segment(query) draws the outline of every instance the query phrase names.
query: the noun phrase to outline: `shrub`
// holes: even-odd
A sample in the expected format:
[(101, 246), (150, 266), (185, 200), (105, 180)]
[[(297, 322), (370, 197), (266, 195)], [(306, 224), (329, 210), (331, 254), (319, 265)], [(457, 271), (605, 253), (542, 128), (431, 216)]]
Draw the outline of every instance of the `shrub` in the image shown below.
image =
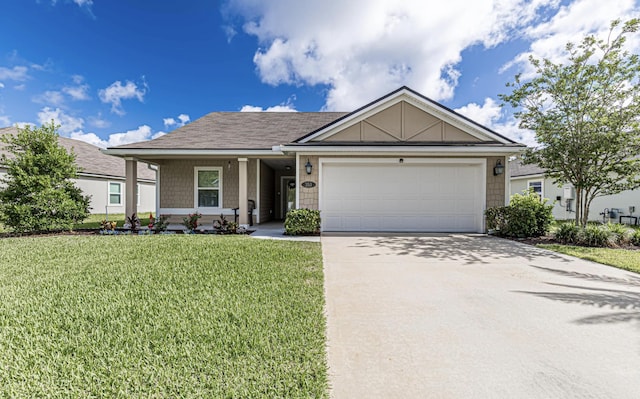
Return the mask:
[(158, 232), (163, 232), (167, 230), (169, 223), (169, 216), (167, 215), (161, 215), (155, 219), (152, 227), (153, 231)]
[(189, 214), (187, 217), (183, 218), (183, 224), (186, 228), (186, 229), (191, 231), (195, 230), (198, 226), (198, 221), (202, 216), (200, 213), (196, 212), (197, 213)]
[(135, 231), (139, 229), (141, 225), (141, 221), (137, 215), (137, 213), (133, 213), (131, 216), (126, 217), (126, 222), (124, 226), (125, 227)]
[(523, 194), (514, 194), (511, 198), (510, 205), (503, 207), (496, 207), (487, 209), (485, 213), (487, 224), (487, 229), (496, 230), (498, 235), (509, 237), (537, 237), (546, 234), (549, 230), (551, 224), (553, 220), (552, 212), (553, 206), (548, 204), (546, 199), (541, 201), (537, 194), (532, 191), (528, 191)]
[(294, 209), (287, 213), (284, 225), (285, 229), (285, 234), (290, 235), (295, 235), (318, 234), (320, 231), (320, 210), (302, 209)]
[(635, 230), (631, 236), (630, 237), (630, 241), (633, 245), (638, 246), (640, 246), (640, 230)]
[(576, 226), (573, 222), (566, 222), (560, 224), (555, 234), (555, 239), (560, 242), (564, 244), (575, 244), (579, 242), (580, 235), (581, 231), (580, 227)]
[(0, 157), (0, 163), (6, 167), (6, 175), (0, 179), (0, 222), (17, 232), (69, 230), (89, 215), (89, 197), (83, 195), (81, 190), (75, 184), (74, 180), (77, 176), (78, 169), (75, 154), (68, 151), (58, 143), (57, 127), (53, 123), (37, 128), (26, 127), (18, 129), (17, 135), (7, 134), (0, 139), (8, 145), (4, 148), (11, 157), (3, 153)]
[(611, 238), (614, 243), (618, 245), (627, 245), (630, 241), (631, 229), (624, 225), (616, 223), (607, 223), (606, 228), (611, 232)]
[(580, 244), (587, 246), (594, 247), (605, 247), (610, 246), (612, 242), (611, 238), (612, 234), (610, 230), (604, 226), (589, 225), (582, 230), (579, 238)]

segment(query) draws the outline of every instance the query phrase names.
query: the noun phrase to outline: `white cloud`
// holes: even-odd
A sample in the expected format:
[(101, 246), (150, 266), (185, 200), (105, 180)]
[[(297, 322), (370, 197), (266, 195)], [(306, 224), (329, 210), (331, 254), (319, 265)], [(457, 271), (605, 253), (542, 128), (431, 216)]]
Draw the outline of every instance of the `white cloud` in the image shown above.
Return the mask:
[(455, 111), (480, 124), (485, 126), (494, 131), (517, 142), (531, 146), (535, 146), (536, 144), (534, 132), (522, 129), (518, 127), (519, 122), (511, 115), (505, 114), (504, 109), (496, 101), (491, 98), (486, 98), (482, 105), (471, 103), (456, 109)]
[(245, 105), (241, 108), (240, 112), (297, 112), (293, 103), (297, 96), (293, 95), (287, 99), (287, 101), (277, 105), (264, 108), (257, 106), (249, 105)]
[(119, 115), (124, 115), (125, 111), (122, 107), (122, 100), (131, 99), (136, 99), (142, 103), (144, 100), (144, 96), (147, 91), (147, 86), (144, 81), (140, 88), (136, 83), (127, 80), (123, 86), (122, 81), (116, 81), (106, 88), (99, 91), (99, 97), (103, 103), (110, 103), (112, 106), (110, 111)]
[(5, 67), (0, 67), (0, 80), (6, 80), (23, 81), (28, 79), (28, 68), (24, 66), (16, 66), (10, 69)]
[(164, 118), (163, 117), (163, 122), (166, 129), (173, 128), (178, 128), (183, 126), (189, 122), (190, 122), (190, 116), (186, 114), (181, 114), (177, 116), (177, 119), (172, 117)]
[(278, 105), (264, 108), (257, 106), (248, 105), (244, 105), (239, 112), (298, 112), (290, 105)]
[[(562, 6), (554, 16), (545, 22), (528, 27), (524, 31), (524, 37), (531, 42), (528, 51), (519, 54), (501, 68), (502, 73), (510, 68), (516, 68), (517, 72), (522, 72), (525, 79), (531, 77), (534, 72), (528, 61), (530, 54), (539, 59), (547, 58), (558, 64), (567, 60), (566, 47), (567, 42), (579, 43), (586, 34), (592, 34), (605, 39), (609, 30), (611, 21), (624, 16), (623, 21), (640, 15), (640, 7), (632, 0), (613, 0), (604, 2), (599, 0), (576, 0), (566, 6)], [(640, 48), (640, 41), (629, 40), (633, 52), (637, 52)]]
[(41, 124), (49, 123), (53, 120), (56, 125), (60, 125), (59, 131), (61, 135), (65, 135), (65, 136), (82, 129), (84, 125), (84, 121), (82, 118), (69, 115), (59, 108), (53, 109), (49, 107), (44, 107), (38, 114), (38, 122)]
[(108, 144), (109, 147), (114, 146), (121, 145), (148, 140), (151, 138), (152, 134), (151, 127), (147, 125), (141, 125), (137, 129), (128, 131), (123, 133), (117, 133), (109, 135)]
[(246, 21), (242, 30), (258, 38), (260, 45), (253, 58), (262, 82), (270, 84), (315, 85), (328, 85), (326, 110), (352, 110), (402, 85), (407, 85), (438, 101), (452, 98), (460, 73), (456, 68), (463, 50), (476, 44), (491, 47), (511, 39), (515, 30), (532, 21), (543, 7), (556, 7), (559, 0), (503, 0), (483, 1), (451, 0), (445, 3), (420, 0), (395, 1), (391, 0), (328, 0), (321, 2), (301, 2), (297, 0), (258, 2), (251, 0), (231, 0), (224, 12), (231, 21), (236, 14)]
[(13, 124), (19, 128), (23, 128), (27, 126), (29, 126), (33, 128), (37, 127), (36, 124), (29, 122), (17, 122)]
[(73, 0), (74, 3), (81, 7), (85, 6), (89, 7), (93, 5), (93, 0)]
[(69, 138), (86, 142), (95, 146), (102, 148), (106, 148), (107, 142), (101, 139), (94, 133), (86, 133), (80, 131), (76, 132), (69, 133)]
[(68, 137), (86, 142), (99, 147), (104, 148), (127, 144), (137, 142), (143, 141), (162, 136), (167, 133), (159, 132), (153, 134), (151, 128), (147, 125), (141, 125), (136, 129), (121, 133), (115, 133), (110, 135), (106, 140), (102, 139), (94, 133), (86, 133), (82, 131), (71, 132)]
[(36, 103), (47, 105), (57, 106), (61, 106), (64, 102), (64, 98), (61, 92), (57, 91), (46, 91), (38, 95), (32, 97), (32, 101)]
[[(72, 2), (79, 6), (79, 7), (84, 8), (90, 9), (93, 4), (93, 0), (72, 0)], [(55, 5), (57, 4), (59, 0), (51, 0), (51, 5)], [(65, 2), (69, 2), (69, 0), (65, 0)]]
[(151, 139), (155, 139), (165, 135), (168, 133), (161, 131), (160, 131), (156, 133), (151, 136)]
[(20, 85), (15, 85), (14, 88), (15, 90), (22, 91), (26, 88), (26, 85), (24, 84), (18, 84)]
[(89, 100), (90, 98), (88, 93), (89, 85), (85, 84), (81, 84), (74, 86), (66, 86), (62, 88), (62, 91), (69, 96), (74, 100)]
[(0, 84), (0, 89), (4, 88), (5, 86), (1, 81)]
[(94, 117), (92, 116), (88, 118), (88, 120), (89, 124), (97, 128), (106, 128), (110, 126), (112, 124), (107, 120), (103, 119), (101, 113), (98, 114), (98, 115)]
[(9, 117), (5, 115), (0, 115), (0, 127), (6, 127), (11, 126), (11, 122)]

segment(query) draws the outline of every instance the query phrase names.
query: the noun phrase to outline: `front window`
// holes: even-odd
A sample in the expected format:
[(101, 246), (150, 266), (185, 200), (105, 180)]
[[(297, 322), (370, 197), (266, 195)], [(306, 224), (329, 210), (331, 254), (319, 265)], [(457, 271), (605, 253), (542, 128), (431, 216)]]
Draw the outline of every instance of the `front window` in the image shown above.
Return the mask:
[(221, 204), (222, 168), (204, 167), (199, 167), (195, 169), (195, 206), (199, 208), (201, 207), (218, 208), (222, 206)]
[(535, 181), (529, 181), (528, 184), (528, 188), (534, 192), (541, 198), (543, 198), (543, 183), (540, 179)]
[(122, 205), (122, 183), (113, 182), (109, 182), (109, 205)]

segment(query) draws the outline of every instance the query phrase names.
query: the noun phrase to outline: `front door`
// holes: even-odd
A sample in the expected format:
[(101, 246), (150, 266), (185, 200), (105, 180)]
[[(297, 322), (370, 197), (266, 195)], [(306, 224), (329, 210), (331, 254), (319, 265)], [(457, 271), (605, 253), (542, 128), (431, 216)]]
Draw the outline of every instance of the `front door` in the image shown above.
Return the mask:
[(296, 182), (294, 177), (282, 177), (282, 186), (281, 190), (282, 194), (282, 202), (281, 206), (283, 219), (285, 218), (288, 211), (295, 208), (296, 202)]

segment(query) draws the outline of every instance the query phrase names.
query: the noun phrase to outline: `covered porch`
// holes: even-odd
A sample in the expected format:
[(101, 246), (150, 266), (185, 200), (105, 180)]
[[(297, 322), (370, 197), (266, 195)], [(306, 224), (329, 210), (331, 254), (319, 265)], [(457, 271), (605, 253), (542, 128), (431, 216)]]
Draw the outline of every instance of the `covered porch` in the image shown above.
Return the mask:
[(137, 162), (142, 161), (153, 164), (157, 171), (156, 196), (156, 216), (167, 215), (172, 225), (179, 225), (186, 216), (197, 212), (203, 215), (199, 222), (204, 228), (212, 228), (213, 222), (222, 216), (229, 221), (234, 221), (246, 227), (284, 219), (287, 211), (297, 207), (296, 184), (301, 167), (295, 156), (282, 154), (278, 156), (227, 156), (178, 158), (170, 157), (137, 158), (130, 157), (126, 158), (126, 178), (125, 209), (127, 216), (137, 212), (136, 185), (131, 183), (136, 181)]

